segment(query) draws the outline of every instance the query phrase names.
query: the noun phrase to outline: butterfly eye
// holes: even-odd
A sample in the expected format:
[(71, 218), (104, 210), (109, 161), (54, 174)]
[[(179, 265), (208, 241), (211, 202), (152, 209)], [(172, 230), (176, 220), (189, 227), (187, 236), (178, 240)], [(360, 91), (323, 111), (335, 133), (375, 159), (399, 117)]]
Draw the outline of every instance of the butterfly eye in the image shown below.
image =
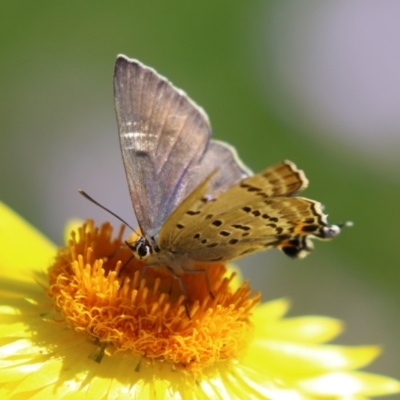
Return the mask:
[(150, 254), (151, 250), (150, 246), (146, 243), (146, 240), (142, 237), (137, 240), (132, 250), (134, 254), (134, 256), (138, 259), (143, 259), (147, 258)]

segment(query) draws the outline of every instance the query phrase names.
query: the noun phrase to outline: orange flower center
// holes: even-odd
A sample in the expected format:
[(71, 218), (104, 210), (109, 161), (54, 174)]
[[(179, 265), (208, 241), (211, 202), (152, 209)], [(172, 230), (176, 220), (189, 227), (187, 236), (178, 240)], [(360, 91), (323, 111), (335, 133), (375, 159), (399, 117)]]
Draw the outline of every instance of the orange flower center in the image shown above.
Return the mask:
[[(146, 268), (144, 276), (140, 276), (144, 263), (132, 258), (132, 254), (123, 241), (123, 226), (116, 238), (112, 240), (112, 226), (107, 222), (97, 229), (90, 220), (79, 229), (78, 235), (73, 231), (68, 246), (59, 249), (54, 263), (49, 269), (49, 295), (54, 302), (56, 309), (61, 312), (70, 327), (91, 337), (108, 352), (125, 351), (141, 355), (151, 360), (165, 361), (195, 372), (223, 360), (237, 359), (246, 347), (253, 328), (249, 320), (252, 308), (261, 301), (259, 293), (250, 296), (251, 289), (245, 283), (238, 288), (232, 288), (233, 273), (227, 278), (225, 265), (220, 263), (208, 266), (206, 271), (214, 298), (210, 296), (206, 282), (206, 277), (201, 274), (186, 273), (181, 277), (186, 293), (186, 300), (177, 280), (164, 268)], [(191, 318), (186, 315), (185, 300), (188, 306)], [(204, 269), (204, 265), (194, 268)]]

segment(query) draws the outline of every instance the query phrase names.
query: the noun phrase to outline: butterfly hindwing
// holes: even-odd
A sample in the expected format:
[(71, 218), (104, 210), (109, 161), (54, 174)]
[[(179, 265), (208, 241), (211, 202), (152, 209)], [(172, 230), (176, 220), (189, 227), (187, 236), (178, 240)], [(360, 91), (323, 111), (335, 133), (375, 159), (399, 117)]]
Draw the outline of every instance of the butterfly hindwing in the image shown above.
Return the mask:
[(250, 192), (254, 192), (258, 193), (257, 196), (266, 197), (291, 196), (305, 189), (309, 183), (303, 171), (298, 169), (296, 165), (290, 161), (287, 160), (272, 166), (259, 173), (252, 176), (247, 179), (243, 180), (237, 189), (244, 189)]
[(209, 183), (208, 192), (211, 193), (222, 193), (234, 185), (252, 174), (251, 170), (244, 165), (239, 158), (234, 148), (228, 144), (217, 140), (211, 140), (203, 157), (196, 171), (193, 181), (196, 182), (196, 185), (191, 185), (192, 189), (190, 192), (195, 189), (198, 184), (202, 183), (205, 177), (214, 172), (213, 176)]
[(206, 181), (194, 191), (168, 219), (160, 234), (159, 242), (160, 248), (187, 255), (190, 259), (201, 262), (222, 261), (232, 260), (253, 252), (273, 247), (282, 247), (295, 246), (299, 240), (298, 246), (312, 247), (307, 239), (308, 235), (321, 236), (320, 230), (326, 228), (327, 224), (319, 203), (305, 198), (291, 196), (306, 187), (308, 182), (302, 171), (289, 161), (285, 161), (243, 180), (215, 198), (208, 196), (208, 183), (213, 177), (208, 177)]

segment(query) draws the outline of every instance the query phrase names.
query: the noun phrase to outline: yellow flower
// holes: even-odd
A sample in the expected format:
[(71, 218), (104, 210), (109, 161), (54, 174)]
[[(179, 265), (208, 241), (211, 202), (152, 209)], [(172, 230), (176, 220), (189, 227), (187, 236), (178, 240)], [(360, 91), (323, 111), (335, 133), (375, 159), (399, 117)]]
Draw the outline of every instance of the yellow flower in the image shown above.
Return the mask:
[[(0, 203), (1, 332), (0, 355), (0, 398), (5, 399), (194, 399), (363, 399), (373, 396), (400, 392), (400, 382), (387, 377), (356, 371), (371, 362), (379, 352), (379, 348), (372, 346), (347, 347), (325, 344), (341, 331), (340, 321), (325, 317), (283, 318), (289, 307), (287, 300), (282, 299), (258, 305), (260, 295), (254, 294), (220, 263), (207, 270), (213, 297), (208, 290), (204, 274), (188, 274), (183, 276), (186, 299), (178, 282), (162, 269), (147, 268), (141, 275), (142, 264), (134, 260), (129, 261), (130, 252), (122, 246), (123, 228), (113, 240), (111, 226), (107, 223), (96, 229), (90, 220), (71, 234), (68, 245), (58, 249), (5, 206)], [(185, 300), (190, 313), (190, 319), (185, 310)]]

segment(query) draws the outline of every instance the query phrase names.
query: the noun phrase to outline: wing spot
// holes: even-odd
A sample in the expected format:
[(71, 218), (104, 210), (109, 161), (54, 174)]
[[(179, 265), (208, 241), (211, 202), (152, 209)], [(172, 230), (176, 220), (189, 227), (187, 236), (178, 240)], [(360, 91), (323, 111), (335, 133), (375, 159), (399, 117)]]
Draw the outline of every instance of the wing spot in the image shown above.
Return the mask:
[(201, 238), (200, 237), (200, 233), (196, 233), (193, 237), (195, 239)]
[(254, 187), (250, 187), (246, 190), (249, 192), (261, 192), (262, 189)]
[(277, 226), (277, 225), (273, 223), (268, 223), (270, 224), (266, 224), (267, 227), (276, 228)]
[(203, 244), (207, 243), (207, 239), (204, 239), (200, 242)]
[(262, 189), (255, 187), (251, 185), (245, 183), (241, 183), (240, 186), (241, 187), (247, 189), (248, 192), (260, 192)]
[(276, 233), (279, 235), (283, 232), (283, 228), (281, 227), (277, 227), (276, 229)]
[(197, 215), (201, 213), (201, 211), (194, 211), (190, 210), (186, 212), (188, 213), (186, 214), (193, 216), (193, 215)]
[(274, 217), (270, 218), (270, 221), (273, 222), (277, 222), (280, 220), (278, 218)]
[(236, 244), (240, 241), (237, 239), (230, 239), (228, 243), (232, 245)]
[(183, 229), (184, 227), (184, 225), (180, 224), (176, 224), (176, 227), (179, 229)]
[(204, 218), (207, 220), (213, 218), (214, 215), (213, 214), (209, 214)]
[(268, 219), (271, 217), (267, 214), (263, 214), (262, 217), (264, 219)]
[(318, 225), (305, 225), (300, 229), (304, 232), (314, 232), (318, 229)]
[(246, 206), (242, 208), (243, 211), (247, 213), (251, 211), (251, 207)]
[(238, 224), (234, 224), (233, 226), (232, 224), (232, 227), (238, 229), (246, 231), (248, 231), (252, 229), (248, 226)]
[(149, 153), (146, 151), (141, 150), (137, 150), (135, 153), (135, 157), (147, 157)]
[(314, 218), (307, 218), (304, 222), (308, 224), (310, 224), (314, 222)]
[(216, 220), (212, 222), (212, 226), (213, 225), (217, 227), (221, 226), (223, 222), (220, 220)]
[(256, 217), (260, 216), (261, 214), (262, 213), (258, 210), (256, 210), (251, 213)]
[(229, 236), (232, 234), (230, 232), (226, 231), (223, 231), (219, 232), (219, 235), (224, 236)]
[(218, 243), (212, 243), (206, 246), (208, 247), (209, 248), (210, 248), (218, 246)]
[(246, 232), (242, 234), (242, 237), (246, 237), (250, 235), (250, 233), (248, 232)]

